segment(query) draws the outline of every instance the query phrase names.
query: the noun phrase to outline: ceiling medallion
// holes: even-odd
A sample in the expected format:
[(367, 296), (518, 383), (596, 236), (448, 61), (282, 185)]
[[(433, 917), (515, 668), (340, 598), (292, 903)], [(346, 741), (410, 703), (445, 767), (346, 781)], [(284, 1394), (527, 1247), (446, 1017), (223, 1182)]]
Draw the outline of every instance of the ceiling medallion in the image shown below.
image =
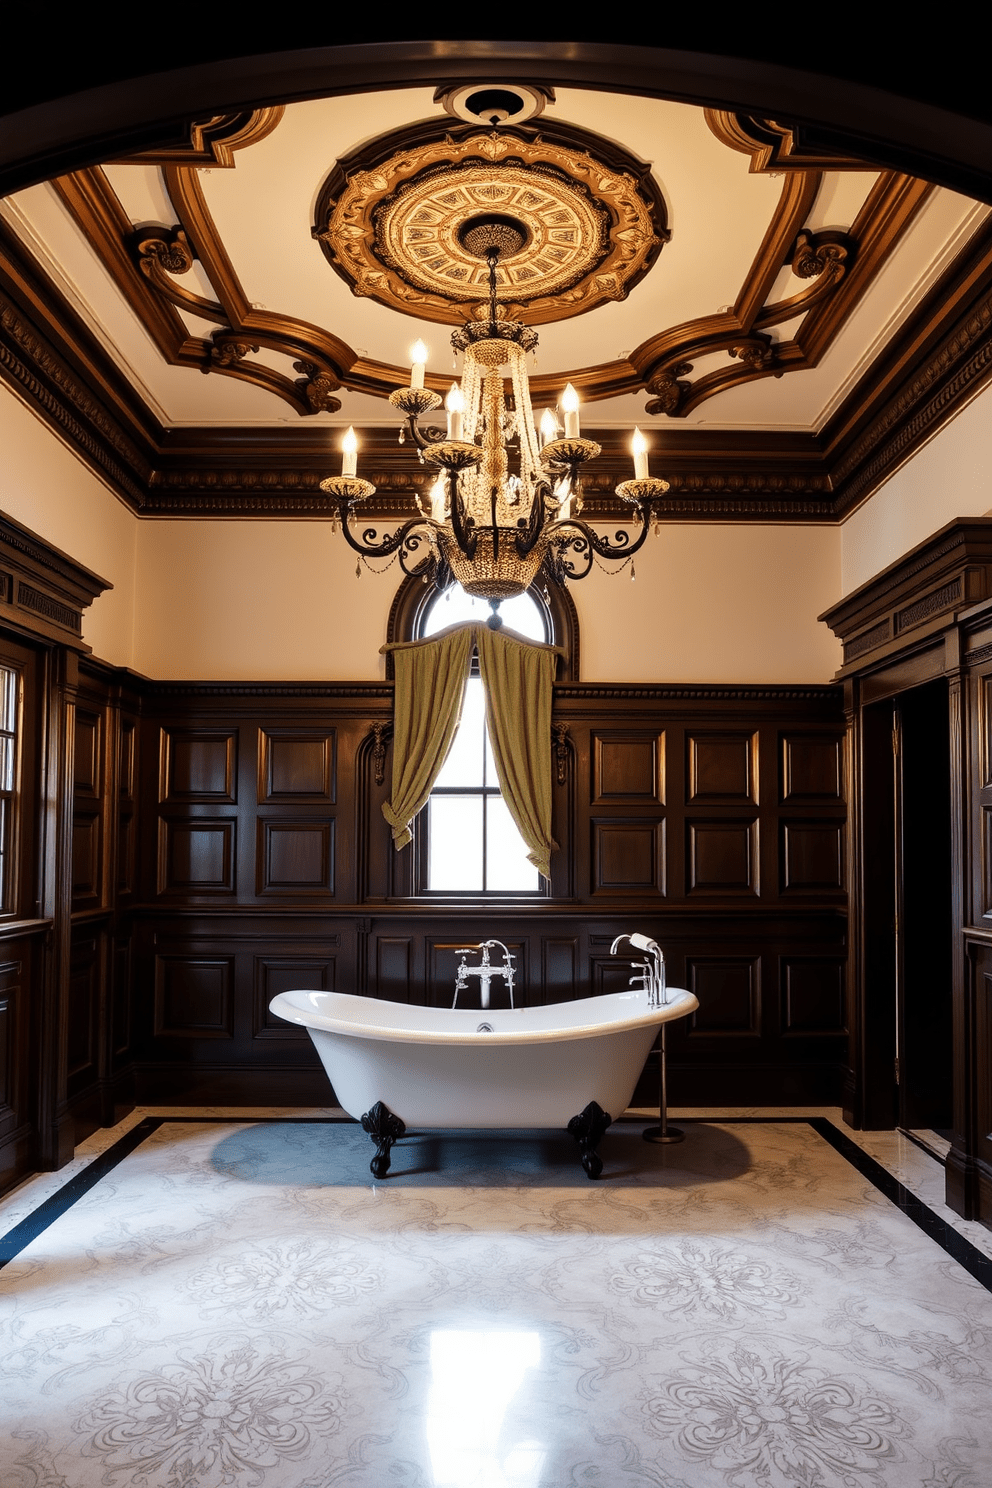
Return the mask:
[(615, 169), (584, 150), (520, 132), (492, 132), (429, 140), (400, 150), (371, 169), (354, 172), (335, 200), (325, 203), (326, 219), (314, 230), (328, 257), (356, 294), (368, 296), (392, 308), (437, 322), (461, 323), (474, 306), (486, 313), (488, 266), (466, 242), (465, 225), (478, 218), (512, 220), (518, 240), (500, 253), (497, 278), (503, 312), (535, 325), (584, 313), (607, 301), (623, 299), (653, 263), (669, 233), (658, 219), (658, 195), (646, 191), (633, 173)]

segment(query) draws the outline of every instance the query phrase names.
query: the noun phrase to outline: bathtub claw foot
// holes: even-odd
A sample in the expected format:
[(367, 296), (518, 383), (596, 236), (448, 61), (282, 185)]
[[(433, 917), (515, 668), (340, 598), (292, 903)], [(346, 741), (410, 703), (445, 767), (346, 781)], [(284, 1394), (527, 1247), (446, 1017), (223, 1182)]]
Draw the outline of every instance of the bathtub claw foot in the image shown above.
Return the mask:
[(385, 1177), (390, 1167), (390, 1150), (393, 1144), (405, 1134), (406, 1129), (402, 1120), (392, 1113), (384, 1103), (380, 1101), (361, 1117), (361, 1124), (364, 1131), (368, 1133), (376, 1144), (376, 1153), (370, 1163), (370, 1169), (374, 1177), (381, 1179)]
[(606, 1130), (612, 1122), (611, 1116), (601, 1108), (597, 1102), (592, 1101), (576, 1116), (569, 1121), (567, 1131), (579, 1143), (582, 1165), (589, 1179), (597, 1179), (602, 1172), (603, 1162), (595, 1150)]

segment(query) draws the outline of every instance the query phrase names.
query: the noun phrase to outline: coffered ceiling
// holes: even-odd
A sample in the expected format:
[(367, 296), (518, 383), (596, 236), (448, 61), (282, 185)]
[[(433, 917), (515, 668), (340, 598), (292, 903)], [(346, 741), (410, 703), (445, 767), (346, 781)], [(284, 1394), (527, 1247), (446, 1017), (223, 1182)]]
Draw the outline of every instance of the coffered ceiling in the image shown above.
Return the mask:
[[(443, 392), (459, 371), (448, 337), (484, 297), (477, 272), (458, 235), (464, 219), (490, 209), (520, 224), (526, 243), (501, 268), (500, 299), (540, 334), (532, 377), (535, 405), (553, 404), (568, 380), (583, 396), (583, 425), (603, 437), (602, 503), (624, 470), (626, 432), (637, 422), (649, 436), (653, 468), (671, 480), (671, 515), (834, 518), (906, 455), (895, 435), (921, 413), (909, 390), (944, 345), (943, 378), (970, 350), (945, 351), (985, 288), (992, 260), (988, 206), (846, 153), (799, 149), (788, 126), (750, 115), (631, 95), (530, 85), (517, 114), (495, 125), (465, 99), (473, 89), (396, 88), (222, 114), (190, 126), (186, 144), (103, 163), (18, 192), (1, 203), (5, 287), (25, 333), (6, 332), (37, 378), (52, 377), (38, 348), (64, 355), (101, 405), (92, 460), (139, 510), (210, 514), (314, 511), (341, 427), (356, 425), (384, 513), (399, 513), (420, 476), (412, 453), (399, 449), (389, 390), (410, 380), (408, 348), (420, 336), (429, 347), (428, 384)], [(981, 379), (977, 368), (956, 396), (970, 396)]]

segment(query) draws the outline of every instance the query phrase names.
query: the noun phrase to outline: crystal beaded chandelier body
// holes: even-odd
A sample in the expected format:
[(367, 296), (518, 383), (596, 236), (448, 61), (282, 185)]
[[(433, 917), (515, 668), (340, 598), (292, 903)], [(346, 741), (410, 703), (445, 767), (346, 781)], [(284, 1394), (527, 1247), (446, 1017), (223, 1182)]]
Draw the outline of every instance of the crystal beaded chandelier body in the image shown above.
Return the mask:
[(321, 489), (337, 503), (346, 540), (362, 559), (397, 556), (404, 572), (445, 588), (454, 578), (468, 594), (489, 600), (493, 613), (489, 623), (499, 625), (498, 604), (527, 590), (541, 574), (561, 585), (588, 575), (595, 559), (628, 561), (642, 547), (648, 533), (652, 504), (668, 491), (668, 482), (648, 477), (645, 452), (635, 449), (635, 478), (618, 485), (616, 495), (629, 506), (634, 534), (620, 527), (611, 540), (602, 538), (582, 518), (581, 466), (601, 453), (599, 444), (579, 437), (577, 404), (566, 410), (564, 437), (559, 437), (555, 419), (542, 420), (543, 444), (535, 427), (524, 358), (539, 342), (535, 330), (507, 317), (497, 300), (497, 264), (519, 252), (526, 242), (527, 226), (509, 217), (493, 214), (469, 219), (458, 234), (463, 248), (488, 263), (489, 302), (480, 315), (452, 333), (452, 348), (465, 354), (462, 384), (448, 396), (448, 429), (420, 428), (419, 418), (442, 407), (441, 396), (423, 386), (423, 359), (415, 360), (410, 386), (393, 391), (389, 401), (407, 417), (407, 428), (424, 462), (439, 472), (428, 500), (418, 496), (421, 511), (389, 535), (367, 528), (359, 536), (352, 522), (361, 503), (376, 492), (373, 484), (357, 477), (354, 447), (346, 451), (342, 474), (321, 481)]

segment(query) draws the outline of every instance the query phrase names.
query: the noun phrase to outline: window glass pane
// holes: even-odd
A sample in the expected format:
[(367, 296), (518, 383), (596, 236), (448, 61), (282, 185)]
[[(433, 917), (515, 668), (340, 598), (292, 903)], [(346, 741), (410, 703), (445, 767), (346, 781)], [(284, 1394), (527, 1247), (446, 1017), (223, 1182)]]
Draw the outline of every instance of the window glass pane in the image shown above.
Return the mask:
[(428, 810), (429, 849), (428, 890), (448, 890), (481, 891), (483, 887), (483, 800), (481, 796), (435, 796), (430, 799)]
[(10, 898), (10, 831), (12, 816), (10, 800), (0, 799), (0, 908), (5, 912), (11, 909)]
[(526, 858), (526, 847), (502, 797), (488, 797), (486, 801), (487, 815), (487, 837), (486, 886), (488, 890), (534, 892), (540, 887), (538, 871)]
[(14, 739), (0, 735), (0, 790), (7, 792), (13, 791), (14, 785)]
[(484, 698), (481, 679), (471, 677), (466, 684), (460, 724), (445, 763), (435, 782), (435, 787), (470, 786), (481, 786), (483, 782), (484, 746), (487, 741), (484, 717)]
[[(434, 601), (422, 625), (421, 634), (425, 637), (433, 635), (453, 624), (469, 621), (485, 622), (491, 613), (488, 601), (470, 596), (457, 584), (451, 586)], [(499, 612), (506, 627), (527, 638), (542, 642), (546, 640), (544, 621), (537, 602), (527, 593), (501, 603)]]
[(0, 728), (12, 732), (16, 729), (17, 709), (17, 673), (9, 668), (0, 668)]
[(500, 784), (496, 768), (491, 742), (487, 728), (486, 727), (484, 745), (484, 785), (499, 788)]

